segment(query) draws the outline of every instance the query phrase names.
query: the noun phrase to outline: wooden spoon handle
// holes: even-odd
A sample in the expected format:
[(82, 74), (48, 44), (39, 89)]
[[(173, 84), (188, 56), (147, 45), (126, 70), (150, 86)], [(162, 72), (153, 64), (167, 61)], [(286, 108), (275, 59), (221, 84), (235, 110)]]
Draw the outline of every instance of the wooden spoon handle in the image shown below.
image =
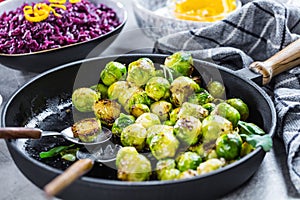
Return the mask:
[(298, 65), (300, 65), (300, 39), (298, 39), (290, 44), (286, 47), (265, 61), (261, 62), (254, 62), (248, 67), (253, 71), (254, 71), (263, 75), (263, 85), (264, 85), (270, 82), (272, 78), (273, 77)]
[(45, 192), (48, 197), (52, 197), (56, 195), (62, 191), (63, 189), (67, 187), (81, 176), (90, 170), (93, 166), (93, 160), (89, 159), (82, 159), (77, 161), (73, 164), (63, 173), (55, 178), (43, 188)]
[(0, 128), (0, 138), (9, 139), (26, 138), (32, 138), (37, 139), (41, 137), (42, 130), (34, 128), (18, 127), (6, 127), (4, 128)]

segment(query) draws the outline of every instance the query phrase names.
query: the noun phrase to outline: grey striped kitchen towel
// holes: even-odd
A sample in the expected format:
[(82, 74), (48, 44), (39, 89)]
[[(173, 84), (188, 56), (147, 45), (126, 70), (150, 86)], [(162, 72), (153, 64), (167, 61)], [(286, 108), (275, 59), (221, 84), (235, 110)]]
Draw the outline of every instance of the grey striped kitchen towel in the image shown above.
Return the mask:
[[(176, 51), (183, 50), (190, 51), (193, 55), (193, 57), (215, 63), (235, 70), (247, 66), (254, 61), (259, 61), (267, 59), (286, 46), (300, 37), (300, 7), (290, 7), (286, 5), (269, 0), (263, 0), (249, 1), (244, 2), (242, 8), (231, 14), (225, 19), (207, 27), (195, 30), (189, 30), (167, 36), (160, 39), (155, 43), (155, 48), (161, 52), (166, 53), (172, 53)], [(275, 77), (270, 85), (274, 93), (274, 102), (278, 116), (277, 133), (283, 140), (286, 148), (287, 156), (287, 163), (291, 180), (299, 194), (300, 192), (300, 67), (295, 68)]]

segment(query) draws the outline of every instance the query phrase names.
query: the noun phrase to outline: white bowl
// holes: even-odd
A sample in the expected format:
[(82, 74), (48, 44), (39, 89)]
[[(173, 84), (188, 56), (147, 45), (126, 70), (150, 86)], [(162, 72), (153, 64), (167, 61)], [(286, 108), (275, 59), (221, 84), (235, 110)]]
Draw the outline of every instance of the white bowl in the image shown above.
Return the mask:
[[(194, 29), (204, 27), (215, 22), (203, 22), (177, 19), (170, 14), (169, 13), (166, 7), (168, 0), (133, 0), (133, 9), (138, 26), (142, 29), (146, 36), (155, 40), (170, 34), (186, 30)], [(241, 7), (241, 1), (237, 0), (237, 9)]]

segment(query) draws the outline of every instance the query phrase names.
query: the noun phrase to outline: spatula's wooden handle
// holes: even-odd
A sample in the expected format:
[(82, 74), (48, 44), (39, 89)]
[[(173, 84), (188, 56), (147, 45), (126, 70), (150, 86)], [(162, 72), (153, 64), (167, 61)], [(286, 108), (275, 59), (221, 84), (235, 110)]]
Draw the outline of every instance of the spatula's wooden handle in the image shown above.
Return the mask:
[(296, 66), (300, 65), (300, 39), (298, 39), (280, 51), (270, 58), (265, 61), (261, 62), (255, 62), (250, 65), (249, 68), (254, 71), (263, 75), (263, 85), (264, 85), (270, 82), (272, 78), (273, 77)]
[(61, 192), (61, 191), (67, 187), (81, 176), (90, 170), (93, 166), (93, 160), (89, 159), (82, 159), (77, 161), (72, 165), (63, 173), (55, 178), (43, 188), (47, 196), (48, 197), (52, 197), (56, 195)]
[(0, 128), (0, 138), (9, 139), (26, 138), (32, 138), (37, 139), (41, 137), (42, 130), (34, 128), (18, 127), (6, 127), (4, 128)]

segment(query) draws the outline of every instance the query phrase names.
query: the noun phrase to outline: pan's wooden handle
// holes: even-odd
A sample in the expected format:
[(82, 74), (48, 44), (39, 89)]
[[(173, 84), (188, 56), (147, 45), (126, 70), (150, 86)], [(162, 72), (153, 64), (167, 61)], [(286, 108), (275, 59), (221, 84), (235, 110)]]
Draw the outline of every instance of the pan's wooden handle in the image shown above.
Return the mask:
[(37, 139), (41, 137), (42, 130), (34, 128), (18, 127), (6, 127), (4, 128), (0, 128), (0, 138), (9, 139), (26, 138), (32, 138)]
[(56, 195), (62, 191), (63, 189), (67, 187), (81, 176), (90, 170), (93, 166), (93, 160), (89, 159), (82, 159), (77, 161), (72, 165), (63, 173), (55, 178), (43, 188), (47, 196), (48, 197), (52, 197)]
[(264, 85), (270, 82), (272, 78), (273, 77), (296, 66), (300, 64), (300, 39), (298, 39), (283, 49), (267, 60), (263, 62), (256, 62), (252, 63), (249, 67), (252, 71), (254, 71), (263, 75), (263, 85)]

